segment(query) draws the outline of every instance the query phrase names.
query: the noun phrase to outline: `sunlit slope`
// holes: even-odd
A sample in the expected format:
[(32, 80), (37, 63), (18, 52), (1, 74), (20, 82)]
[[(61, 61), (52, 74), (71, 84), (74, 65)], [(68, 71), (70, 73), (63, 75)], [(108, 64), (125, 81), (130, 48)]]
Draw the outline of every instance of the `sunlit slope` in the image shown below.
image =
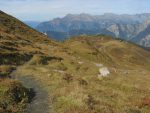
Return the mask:
[(66, 41), (65, 43), (74, 53), (83, 57), (84, 58), (98, 62), (104, 63), (111, 66), (117, 66), (121, 67), (134, 68), (142, 66), (149, 69), (150, 57), (149, 59), (150, 54), (149, 52), (141, 48), (136, 45), (132, 44), (122, 40), (113, 39), (112, 37), (108, 36), (99, 35), (97, 36), (81, 36), (72, 38)]

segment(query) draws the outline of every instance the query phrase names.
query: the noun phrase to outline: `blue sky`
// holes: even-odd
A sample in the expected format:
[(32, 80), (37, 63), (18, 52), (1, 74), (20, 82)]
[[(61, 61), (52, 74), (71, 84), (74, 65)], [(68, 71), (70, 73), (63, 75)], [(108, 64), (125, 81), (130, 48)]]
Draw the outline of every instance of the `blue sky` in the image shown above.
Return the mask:
[(32, 20), (39, 21), (50, 20), (57, 17), (62, 17), (69, 13), (73, 14), (86, 13), (92, 14), (95, 15), (100, 15), (106, 13), (128, 14), (146, 13), (150, 13), (150, 0), (0, 0), (0, 10), (4, 11), (22, 20)]

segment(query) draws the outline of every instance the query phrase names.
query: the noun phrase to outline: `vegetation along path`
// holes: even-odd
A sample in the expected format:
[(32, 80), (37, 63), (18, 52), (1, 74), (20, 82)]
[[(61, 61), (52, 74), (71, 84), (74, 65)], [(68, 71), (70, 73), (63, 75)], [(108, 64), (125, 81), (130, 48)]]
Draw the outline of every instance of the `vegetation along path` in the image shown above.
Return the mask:
[(32, 75), (32, 71), (30, 74), (30, 70), (25, 69), (26, 66), (21, 66), (23, 67), (20, 67), (15, 71), (12, 73), (12, 75), (15, 79), (20, 81), (25, 87), (29, 88), (33, 88), (36, 94), (32, 102), (27, 106), (26, 111), (28, 113), (50, 113), (49, 110), (49, 104), (48, 106), (49, 102), (50, 104), (48, 94), (46, 90), (42, 87), (42, 83), (38, 80), (34, 78), (34, 75)]

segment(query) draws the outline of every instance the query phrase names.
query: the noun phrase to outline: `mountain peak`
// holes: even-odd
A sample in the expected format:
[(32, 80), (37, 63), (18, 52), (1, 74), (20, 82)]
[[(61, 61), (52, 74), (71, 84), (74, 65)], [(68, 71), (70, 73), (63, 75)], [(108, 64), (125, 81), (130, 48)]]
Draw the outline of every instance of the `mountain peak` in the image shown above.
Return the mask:
[(68, 14), (62, 19), (67, 19), (69, 21), (92, 21), (94, 18), (95, 17), (90, 15), (90, 14), (85, 13), (81, 13), (79, 14)]
[(64, 17), (68, 17), (77, 16), (83, 16), (81, 15), (86, 16), (90, 16), (90, 14), (86, 13), (74, 14), (68, 13), (70, 14), (68, 14)]
[(75, 15), (76, 14), (69, 14), (71, 13), (68, 14), (64, 17), (71, 17)]
[(110, 16), (114, 15), (118, 15), (117, 14), (111, 13), (105, 13), (102, 15), (112, 15)]

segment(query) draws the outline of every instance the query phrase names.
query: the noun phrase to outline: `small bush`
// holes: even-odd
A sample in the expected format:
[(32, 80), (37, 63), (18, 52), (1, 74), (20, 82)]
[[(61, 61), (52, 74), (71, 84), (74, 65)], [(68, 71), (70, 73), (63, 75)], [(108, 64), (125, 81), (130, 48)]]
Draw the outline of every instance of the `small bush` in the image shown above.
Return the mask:
[(15, 67), (6, 65), (1, 65), (0, 68), (0, 77), (9, 77), (9, 75), (14, 69), (15, 71)]
[(20, 83), (13, 80), (7, 79), (2, 79), (2, 81), (0, 83), (0, 113), (24, 113), (24, 111), (23, 110), (27, 103), (31, 102), (31, 101), (35, 95), (35, 91), (34, 93), (33, 89), (28, 89), (21, 85)]
[(0, 54), (0, 60), (1, 58), (0, 63), (2, 65), (10, 65), (8, 64), (13, 65), (21, 65), (26, 62), (30, 60), (32, 56), (32, 55), (27, 54), (13, 53), (7, 53), (3, 54)]
[(130, 109), (128, 110), (127, 110), (123, 113), (143, 113), (139, 110), (135, 109)]
[(11, 86), (7, 92), (7, 96), (8, 94), (11, 98), (11, 99), (17, 103), (23, 101), (27, 102), (31, 102), (32, 99), (35, 95), (35, 93), (33, 89), (28, 89), (24, 87), (19, 83), (12, 83)]
[(79, 82), (80, 85), (88, 85), (88, 82), (86, 80), (82, 79), (80, 79)]
[(55, 60), (58, 61), (64, 60), (63, 59), (59, 57), (54, 57), (56, 56), (53, 57), (41, 56), (41, 60), (39, 62), (40, 64), (47, 65), (49, 61)]
[(89, 95), (88, 94), (88, 98), (86, 102), (86, 103), (88, 106), (90, 110), (94, 110), (96, 108), (94, 107), (97, 103), (97, 102), (94, 98), (93, 96)]
[(69, 74), (65, 74), (63, 77), (64, 80), (68, 82), (66, 83), (71, 83), (69, 82), (73, 81), (73, 76)]
[(146, 106), (150, 107), (150, 98), (144, 97), (146, 98), (143, 98), (141, 103), (139, 107), (142, 108)]

